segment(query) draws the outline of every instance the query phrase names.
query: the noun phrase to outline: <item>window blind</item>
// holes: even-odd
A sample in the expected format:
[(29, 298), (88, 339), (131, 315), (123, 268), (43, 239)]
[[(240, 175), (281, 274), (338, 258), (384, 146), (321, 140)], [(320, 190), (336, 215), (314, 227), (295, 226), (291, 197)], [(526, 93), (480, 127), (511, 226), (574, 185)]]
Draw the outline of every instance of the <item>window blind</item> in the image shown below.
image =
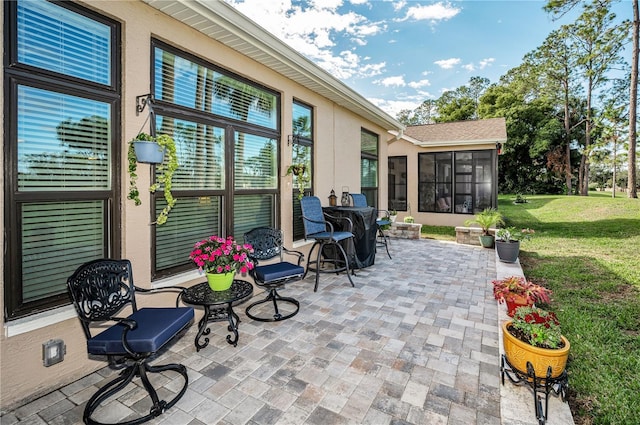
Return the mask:
[[(221, 198), (216, 196), (192, 198), (181, 197), (171, 212), (170, 219), (164, 224), (156, 227), (156, 252), (155, 256), (156, 271), (191, 263), (189, 255), (195, 243), (212, 235), (220, 235), (222, 231), (221, 226)], [(167, 205), (163, 198), (156, 201), (156, 215)]]
[(225, 180), (225, 154), (224, 129), (210, 125), (163, 116), (157, 116), (156, 125), (156, 132), (172, 135), (176, 144), (176, 150), (180, 166), (176, 171), (173, 178), (173, 189), (179, 190), (194, 189), (219, 190), (224, 188)]
[(277, 156), (276, 140), (246, 133), (236, 132), (234, 169), (235, 175), (235, 189), (277, 189), (277, 166), (276, 162)]
[(27, 302), (66, 292), (66, 280), (75, 270), (79, 266), (85, 262), (107, 256), (105, 236), (104, 231), (105, 205), (104, 201), (95, 201), (77, 202), (28, 203), (22, 205), (22, 263), (23, 301)]
[(276, 95), (256, 85), (241, 80), (229, 74), (216, 70), (212, 66), (208, 66), (190, 59), (173, 53), (162, 47), (156, 47), (154, 51), (155, 55), (155, 93), (156, 99), (221, 116), (238, 120), (272, 129), (277, 129), (277, 99)]
[(111, 30), (109, 26), (54, 4), (42, 1), (20, 1), (17, 10), (17, 37), (19, 62), (63, 74), (106, 85), (110, 85)]
[(110, 128), (111, 116), (109, 104), (92, 100), (25, 86), (18, 86), (18, 186), (20, 191), (29, 191), (110, 189)]
[(267, 226), (272, 226), (275, 221), (274, 217), (275, 207), (275, 195), (269, 194), (259, 194), (257, 195), (238, 195), (234, 197), (234, 231), (233, 235), (237, 241), (243, 241), (243, 234), (256, 227)]

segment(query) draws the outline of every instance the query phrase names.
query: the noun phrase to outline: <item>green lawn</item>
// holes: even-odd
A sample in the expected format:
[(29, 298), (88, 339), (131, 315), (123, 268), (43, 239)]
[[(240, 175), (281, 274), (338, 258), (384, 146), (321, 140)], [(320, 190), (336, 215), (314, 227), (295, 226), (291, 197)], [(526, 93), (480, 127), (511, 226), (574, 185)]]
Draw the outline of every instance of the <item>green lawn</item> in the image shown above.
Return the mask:
[(505, 216), (508, 225), (533, 228), (536, 233), (532, 239), (521, 244), (520, 259), (525, 275), (535, 282), (543, 284), (554, 291), (553, 300), (550, 306), (559, 316), (564, 334), (572, 344), (568, 367), (570, 392), (569, 401), (577, 424), (640, 424), (640, 200), (622, 197), (611, 198), (610, 194), (591, 192), (589, 197), (540, 195), (527, 197), (528, 204), (513, 204), (513, 196), (500, 196), (498, 209)]

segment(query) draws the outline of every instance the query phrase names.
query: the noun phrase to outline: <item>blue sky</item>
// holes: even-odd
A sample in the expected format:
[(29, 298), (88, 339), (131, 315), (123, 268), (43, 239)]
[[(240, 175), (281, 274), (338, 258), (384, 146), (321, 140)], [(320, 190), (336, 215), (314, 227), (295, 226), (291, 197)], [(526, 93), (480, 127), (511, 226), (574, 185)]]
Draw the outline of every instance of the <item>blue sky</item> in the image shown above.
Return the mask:
[[(521, 63), (524, 55), (538, 47), (551, 31), (571, 22), (578, 15), (574, 13), (555, 21), (541, 9), (545, 2), (515, 0), (501, 1), (479, 0), (454, 1), (356, 0), (225, 0), (230, 4), (357, 91), (392, 116), (402, 109), (413, 109), (426, 99), (436, 99), (445, 91), (466, 84), (472, 76), (486, 77), (492, 82), (497, 82), (500, 76)], [(615, 9), (619, 17), (628, 18), (632, 14), (628, 0), (623, 0)]]

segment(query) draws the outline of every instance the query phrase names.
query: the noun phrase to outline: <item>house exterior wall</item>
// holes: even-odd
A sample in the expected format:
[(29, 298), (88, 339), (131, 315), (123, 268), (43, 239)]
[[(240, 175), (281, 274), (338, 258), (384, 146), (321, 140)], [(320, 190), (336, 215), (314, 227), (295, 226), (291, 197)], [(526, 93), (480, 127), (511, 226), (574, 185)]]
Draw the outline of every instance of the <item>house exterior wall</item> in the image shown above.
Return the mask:
[[(387, 130), (354, 114), (291, 80), (203, 35), (197, 31), (138, 1), (117, 2), (87, 1), (79, 4), (122, 23), (122, 109), (121, 114), (122, 152), (126, 153), (127, 142), (139, 132), (145, 120), (144, 114), (136, 115), (135, 97), (150, 92), (151, 38), (155, 37), (172, 45), (281, 93), (280, 188), (279, 223), (285, 233), (286, 245), (292, 246), (292, 184), (290, 176), (284, 176), (284, 171), (291, 162), (291, 147), (287, 143), (287, 136), (292, 133), (292, 101), (296, 99), (313, 106), (315, 123), (314, 146), (314, 192), (326, 206), (330, 190), (334, 188), (338, 194), (342, 186), (348, 186), (353, 193), (360, 189), (360, 130), (364, 128), (380, 135), (379, 176), (386, 176)], [(105, 365), (105, 361), (88, 359), (85, 339), (72, 306), (62, 308), (10, 322), (3, 321), (3, 331), (0, 337), (0, 373), (2, 380), (0, 391), (0, 407), (5, 410), (67, 384)], [(120, 213), (122, 217), (121, 240), (122, 257), (130, 259), (133, 265), (136, 285), (151, 287), (151, 259), (150, 194), (141, 190), (142, 207), (126, 199), (128, 179), (126, 154), (122, 154), (120, 162), (121, 198)], [(42, 362), (42, 344), (50, 339), (63, 339), (66, 345), (65, 361), (45, 368)], [(200, 280), (195, 271), (152, 283), (153, 285), (176, 284), (188, 286)], [(148, 165), (139, 164), (139, 187), (148, 187), (150, 176)], [(386, 182), (383, 178), (379, 188), (380, 206), (385, 208), (387, 196)], [(151, 296), (154, 304), (166, 302), (170, 305), (174, 298), (165, 297), (161, 302)], [(4, 297), (0, 297), (0, 305), (5, 312)], [(3, 233), (0, 237), (1, 246), (6, 246)], [(4, 180), (0, 202), (4, 203)], [(142, 306), (149, 301), (138, 299)], [(6, 214), (3, 203), (0, 214)], [(4, 279), (1, 285), (4, 295), (5, 285)], [(1, 267), (4, 277), (4, 261)]]
[[(472, 218), (472, 214), (443, 213), (431, 212), (420, 212), (417, 210), (418, 200), (418, 156), (420, 153), (439, 152), (445, 152), (479, 150), (495, 150), (495, 143), (467, 145), (427, 147), (421, 147), (404, 140), (396, 140), (389, 143), (387, 154), (388, 157), (399, 156), (406, 156), (407, 160), (407, 200), (412, 207), (411, 214), (414, 218), (415, 222), (425, 225), (444, 226), (462, 226), (465, 220)], [(398, 216), (397, 221), (402, 221), (405, 217), (409, 215), (408, 211), (398, 211)], [(495, 180), (493, 185), (497, 185), (497, 175)]]

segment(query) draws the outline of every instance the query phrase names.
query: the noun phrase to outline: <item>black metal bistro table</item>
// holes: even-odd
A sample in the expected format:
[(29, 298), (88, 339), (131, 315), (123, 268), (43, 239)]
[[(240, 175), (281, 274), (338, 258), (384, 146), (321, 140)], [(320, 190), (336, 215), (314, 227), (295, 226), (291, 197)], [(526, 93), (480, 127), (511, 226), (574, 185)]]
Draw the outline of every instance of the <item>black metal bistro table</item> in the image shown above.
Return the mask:
[[(243, 280), (234, 280), (230, 288), (224, 291), (212, 291), (207, 282), (201, 283), (185, 289), (182, 293), (181, 297), (183, 302), (194, 305), (202, 305), (204, 308), (204, 314), (202, 318), (199, 322), (198, 332), (195, 338), (195, 344), (197, 351), (207, 346), (209, 342), (209, 338), (205, 337), (211, 333), (207, 323), (228, 320), (228, 331), (234, 334), (233, 338), (228, 334), (226, 338), (228, 343), (237, 346), (239, 336), (238, 331), (238, 324), (240, 320), (238, 316), (233, 310), (232, 305), (251, 296), (253, 292), (253, 287), (251, 283)], [(200, 338), (205, 336), (203, 344), (199, 342)]]
[[(350, 218), (353, 224), (354, 247), (345, 247), (345, 250), (350, 257), (350, 264), (355, 268), (364, 268), (373, 265), (375, 261), (377, 234), (377, 227), (376, 225), (377, 213), (376, 209), (372, 207), (324, 207), (323, 211), (332, 216)], [(325, 218), (332, 223), (336, 230), (347, 230), (342, 228), (344, 220), (333, 220), (329, 217)]]

